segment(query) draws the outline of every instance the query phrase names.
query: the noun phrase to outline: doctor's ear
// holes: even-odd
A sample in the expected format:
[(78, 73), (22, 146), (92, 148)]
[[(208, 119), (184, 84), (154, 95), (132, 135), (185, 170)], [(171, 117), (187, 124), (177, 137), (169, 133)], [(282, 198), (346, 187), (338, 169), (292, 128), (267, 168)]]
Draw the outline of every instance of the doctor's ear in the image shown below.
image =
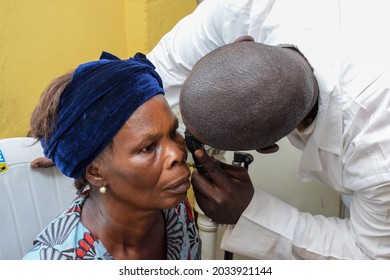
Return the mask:
[(279, 150), (279, 146), (276, 144), (274, 144), (264, 148), (256, 149), (257, 152), (264, 154), (268, 154), (277, 152)]
[(254, 42), (254, 38), (253, 37), (249, 35), (244, 35), (246, 36), (242, 36), (234, 40), (234, 42), (240, 42), (247, 41)]

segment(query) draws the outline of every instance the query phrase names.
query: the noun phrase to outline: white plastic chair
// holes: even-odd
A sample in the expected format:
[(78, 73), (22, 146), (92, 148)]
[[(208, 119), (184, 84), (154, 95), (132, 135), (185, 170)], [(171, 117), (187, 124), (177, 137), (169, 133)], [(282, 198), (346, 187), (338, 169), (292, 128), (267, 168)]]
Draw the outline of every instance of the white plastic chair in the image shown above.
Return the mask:
[(27, 137), (9, 138), (0, 140), (0, 259), (5, 259), (9, 260), (20, 259), (32, 248), (32, 243), (34, 239), (45, 226), (54, 218), (69, 206), (76, 193), (76, 189), (73, 185), (73, 179), (67, 177), (60, 172), (56, 167), (33, 169), (30, 166), (30, 162), (38, 157), (43, 156), (42, 148), (39, 142), (35, 144), (35, 139)]

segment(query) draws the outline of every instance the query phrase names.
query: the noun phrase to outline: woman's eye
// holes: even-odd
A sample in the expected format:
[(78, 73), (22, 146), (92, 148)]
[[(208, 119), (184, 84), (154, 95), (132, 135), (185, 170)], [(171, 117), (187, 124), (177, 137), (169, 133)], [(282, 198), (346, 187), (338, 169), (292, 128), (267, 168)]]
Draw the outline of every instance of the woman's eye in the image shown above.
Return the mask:
[(148, 153), (152, 152), (154, 150), (155, 146), (154, 144), (151, 144), (147, 146), (141, 150), (141, 152)]

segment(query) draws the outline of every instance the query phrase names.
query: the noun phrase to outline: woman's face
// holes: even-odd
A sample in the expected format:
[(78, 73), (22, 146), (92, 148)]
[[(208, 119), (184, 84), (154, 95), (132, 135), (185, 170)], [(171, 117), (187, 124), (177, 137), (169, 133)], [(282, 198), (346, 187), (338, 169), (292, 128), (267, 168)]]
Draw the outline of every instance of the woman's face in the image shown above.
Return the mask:
[(190, 185), (189, 180), (190, 172), (186, 162), (187, 155), (183, 137), (177, 132), (178, 121), (170, 108), (163, 95), (157, 95), (150, 99), (134, 112), (114, 138), (111, 146), (106, 148), (99, 169), (101, 175), (107, 183), (107, 195), (113, 196), (118, 203), (123, 202), (127, 205), (133, 205), (137, 208), (154, 209), (154, 210), (173, 207), (183, 200)]

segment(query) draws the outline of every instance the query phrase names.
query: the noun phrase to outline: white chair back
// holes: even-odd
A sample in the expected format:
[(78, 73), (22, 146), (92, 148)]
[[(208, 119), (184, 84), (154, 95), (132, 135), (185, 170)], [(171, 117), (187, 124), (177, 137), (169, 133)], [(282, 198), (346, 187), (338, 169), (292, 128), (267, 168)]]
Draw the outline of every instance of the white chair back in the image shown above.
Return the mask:
[(35, 139), (28, 137), (22, 137), (18, 138), (9, 138), (0, 140), (0, 259), (5, 259), (9, 260), (20, 259), (32, 248), (32, 243), (34, 239), (39, 233), (50, 221), (67, 208), (75, 196), (76, 190), (73, 184), (73, 179), (69, 178), (64, 175), (55, 167), (34, 169), (30, 167), (31, 161), (39, 157), (43, 156), (42, 148), (39, 142), (35, 144)]

